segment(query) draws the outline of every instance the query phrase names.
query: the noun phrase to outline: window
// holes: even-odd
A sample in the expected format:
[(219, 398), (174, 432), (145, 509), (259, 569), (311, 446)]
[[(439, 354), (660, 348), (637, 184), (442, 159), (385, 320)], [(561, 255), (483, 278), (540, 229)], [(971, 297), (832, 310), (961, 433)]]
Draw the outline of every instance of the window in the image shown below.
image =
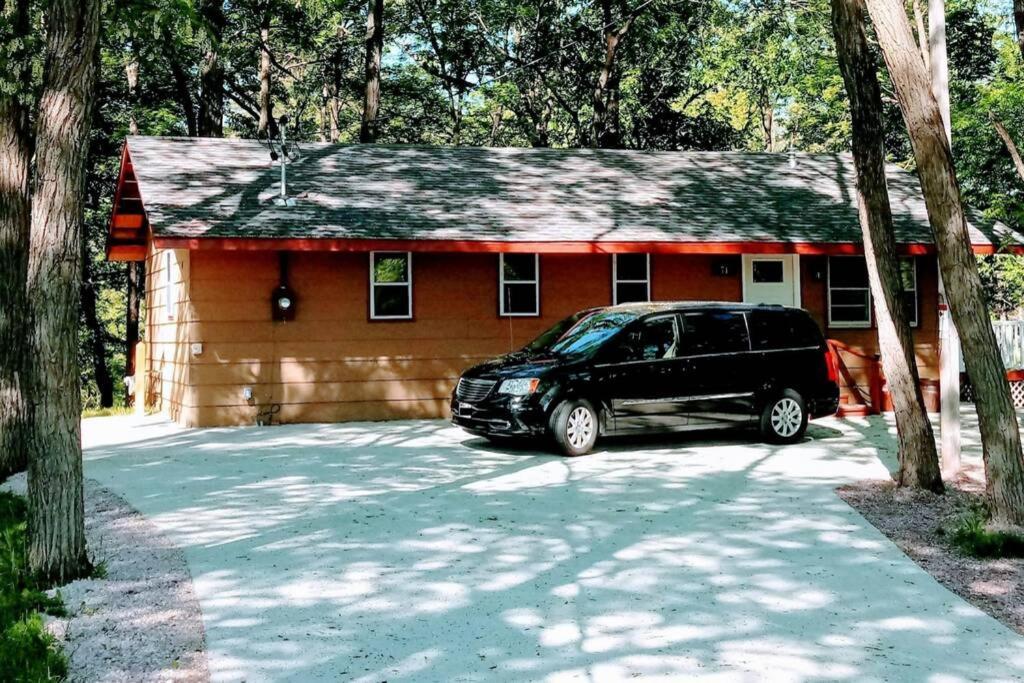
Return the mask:
[(910, 258), (900, 259), (900, 270), (904, 293), (904, 306), (908, 317), (908, 321), (912, 327), (918, 327), (918, 322), (917, 280), (916, 273), (916, 258)]
[(753, 283), (768, 283), (779, 284), (784, 282), (784, 264), (782, 260), (774, 259), (770, 260), (762, 259), (752, 260), (752, 279)]
[(374, 320), (399, 320), (412, 318), (411, 252), (370, 252), (370, 282), (371, 286), (370, 307), (370, 318)]
[(176, 305), (176, 293), (174, 280), (174, 276), (172, 272), (172, 254), (169, 250), (165, 252), (164, 277), (164, 300), (166, 311), (166, 316), (169, 321), (175, 319)]
[(631, 330), (626, 337), (609, 355), (609, 362), (627, 362), (648, 361), (675, 358), (679, 347), (678, 321), (675, 315), (667, 315), (643, 321), (637, 328)]
[(684, 318), (684, 328), (681, 346), (681, 355), (686, 356), (749, 351), (750, 347), (745, 317), (742, 313), (725, 311), (709, 311), (686, 314)]
[(503, 254), (499, 257), (499, 310), (501, 316), (536, 316), (540, 315), (539, 304), (539, 256), (535, 254)]
[(614, 254), (613, 259), (613, 304), (650, 301), (650, 259), (649, 254)]
[(821, 345), (824, 339), (816, 323), (805, 313), (798, 311), (784, 310), (776, 311), (754, 310), (749, 313), (749, 322), (752, 348), (756, 350), (767, 350), (788, 349)]
[(871, 300), (867, 269), (865, 259), (860, 256), (828, 257), (828, 322), (831, 327), (869, 327), (871, 323)]

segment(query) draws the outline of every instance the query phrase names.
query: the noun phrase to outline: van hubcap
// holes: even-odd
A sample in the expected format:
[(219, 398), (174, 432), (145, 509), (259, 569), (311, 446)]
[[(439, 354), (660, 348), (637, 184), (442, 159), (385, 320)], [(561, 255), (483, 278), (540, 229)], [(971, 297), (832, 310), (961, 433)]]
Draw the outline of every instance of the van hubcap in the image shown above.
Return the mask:
[(587, 444), (594, 432), (594, 421), (592, 413), (585, 407), (580, 406), (576, 408), (570, 413), (567, 424), (566, 431), (567, 438), (571, 446), (575, 448), (580, 448)]
[(783, 398), (776, 403), (773, 408), (771, 414), (771, 425), (776, 434), (782, 437), (790, 437), (797, 433), (800, 427), (802, 420), (802, 412), (798, 403), (793, 398)]

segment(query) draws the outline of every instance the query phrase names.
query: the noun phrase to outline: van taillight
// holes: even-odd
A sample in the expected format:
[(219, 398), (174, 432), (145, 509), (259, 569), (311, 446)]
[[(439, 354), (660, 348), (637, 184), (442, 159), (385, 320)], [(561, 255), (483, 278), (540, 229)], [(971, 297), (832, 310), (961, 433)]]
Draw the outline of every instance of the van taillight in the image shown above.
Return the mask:
[(833, 350), (830, 348), (826, 348), (824, 352), (824, 356), (828, 379), (834, 383), (838, 383), (838, 376), (836, 366), (836, 362)]

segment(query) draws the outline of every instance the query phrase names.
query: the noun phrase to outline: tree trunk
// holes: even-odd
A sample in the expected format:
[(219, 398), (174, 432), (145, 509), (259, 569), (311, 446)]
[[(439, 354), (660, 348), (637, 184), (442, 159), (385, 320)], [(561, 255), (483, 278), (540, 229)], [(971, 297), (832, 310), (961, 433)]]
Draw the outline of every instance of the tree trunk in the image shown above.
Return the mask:
[(378, 124), (377, 120), (380, 100), (381, 61), (383, 46), (383, 18), (384, 4), (383, 0), (371, 0), (367, 20), (365, 68), (365, 91), (363, 111), (360, 133), (360, 143), (371, 143), (377, 141), (378, 131)]
[(1017, 147), (1009, 133), (1000, 120), (990, 113), (990, 118), (997, 133), (1004, 143), (1014, 163), (1015, 168), (1020, 178), (1024, 181), (1024, 163)]
[(926, 70), (930, 70), (930, 52), (928, 35), (926, 29), (923, 9), (921, 5), (921, 0), (913, 0), (912, 3), (916, 29), (917, 33), (917, 41), (925, 66)]
[(98, 60), (97, 51), (101, 9), (101, 0), (52, 0), (48, 11), (46, 56), (36, 129), (36, 183), (32, 209), (28, 279), (32, 332), (31, 350), (38, 360), (31, 374), (33, 402), (33, 427), (30, 442), (28, 472), (28, 559), (31, 572), (61, 584), (89, 571), (84, 534), (78, 350), (81, 262), (81, 241), (85, 170)]
[(30, 425), (28, 386), (28, 326), (26, 285), (29, 232), (31, 211), (30, 188), (31, 149), (28, 113), (17, 97), (28, 92), (28, 54), (17, 48), (29, 31), (29, 0), (20, 0), (14, 8), (7, 42), (1, 43), (15, 70), (8, 74), (18, 91), (0, 93), (0, 303), (0, 377), (0, 481), (25, 468), (27, 461), (28, 432)]
[(911, 140), (929, 218), (937, 247), (939, 264), (953, 321), (966, 350), (965, 362), (976, 396), (986, 474), (986, 487), (992, 503), (994, 521), (997, 525), (1024, 526), (1024, 460), (1022, 456), (1020, 435), (1004, 367), (999, 354), (984, 298), (976, 261), (971, 247), (959, 188), (939, 106), (932, 92), (930, 78), (914, 42), (910, 26), (902, 4), (895, 0), (867, 0), (867, 4)]
[(267, 10), (263, 15), (259, 28), (260, 42), (260, 63), (259, 72), (260, 88), (258, 101), (259, 109), (258, 133), (262, 135), (268, 131), (273, 114), (271, 96), (271, 70), (272, 66), (269, 41), (270, 37), (270, 14)]
[(92, 358), (93, 373), (100, 400), (100, 407), (108, 408), (113, 406), (114, 392), (114, 383), (108, 367), (104, 330), (97, 314), (97, 297), (96, 288), (91, 276), (92, 268), (87, 259), (85, 248), (85, 242), (83, 239), (81, 298), (82, 318), (89, 336), (89, 346)]
[(1013, 12), (1018, 48), (1023, 59), (1024, 57), (1024, 0), (1013, 0)]
[(125, 349), (126, 357), (126, 376), (135, 376), (135, 357), (136, 349), (139, 339), (141, 302), (143, 297), (145, 284), (145, 262), (128, 262), (127, 267), (127, 281), (126, 332), (126, 345)]
[(898, 436), (900, 469), (898, 479), (899, 485), (939, 492), (943, 490), (934, 433), (923, 404), (911, 330), (903, 302), (903, 289), (885, 173), (884, 132), (881, 93), (874, 60), (866, 37), (864, 0), (831, 0), (832, 22), (839, 64), (849, 99), (852, 118), (852, 149), (857, 178), (858, 207), (870, 284), (874, 300), (883, 370), (887, 378), (894, 407)]
[(198, 126), (191, 88), (190, 77), (182, 65), (179, 56), (176, 52), (172, 37), (169, 32), (165, 32), (163, 38), (163, 52), (168, 64), (174, 83), (175, 98), (182, 111), (186, 124), (187, 133), (191, 137), (198, 136)]
[(200, 97), (197, 129), (200, 137), (223, 137), (224, 89), (224, 72), (219, 57), (226, 19), (222, 0), (202, 0), (199, 10), (206, 29), (208, 47), (202, 63), (200, 75)]
[(131, 47), (131, 58), (125, 65), (125, 71), (128, 93), (129, 121), (129, 133), (132, 135), (139, 135), (139, 128), (137, 119), (138, 107), (138, 89), (139, 69), (140, 67), (136, 48), (133, 39)]
[(594, 118), (593, 123), (594, 146), (601, 148), (617, 148), (621, 146), (621, 132), (619, 123), (618, 94), (617, 90), (619, 85), (618, 68), (615, 59), (619, 45), (629, 26), (629, 20), (620, 28), (614, 25), (611, 0), (602, 0), (602, 7), (605, 26), (604, 31), (605, 55), (593, 95)]

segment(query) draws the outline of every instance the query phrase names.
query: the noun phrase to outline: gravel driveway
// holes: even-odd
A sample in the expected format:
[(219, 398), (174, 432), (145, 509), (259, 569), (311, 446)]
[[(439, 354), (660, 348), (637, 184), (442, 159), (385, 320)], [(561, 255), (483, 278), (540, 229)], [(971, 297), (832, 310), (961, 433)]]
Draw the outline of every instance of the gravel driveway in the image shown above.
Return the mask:
[(161, 420), (122, 418), (85, 420), (86, 474), (122, 495), (184, 549), (204, 615), (210, 670), (214, 680), (375, 681), (611, 680), (635, 678), (742, 680), (1020, 680), (1024, 675), (1024, 640), (941, 587), (834, 494), (836, 484), (885, 475), (893, 444), (883, 419), (815, 422), (804, 444), (771, 448), (741, 435), (683, 436), (657, 440), (603, 442), (593, 455), (571, 460), (528, 450), (500, 451), (439, 421), (183, 430)]

